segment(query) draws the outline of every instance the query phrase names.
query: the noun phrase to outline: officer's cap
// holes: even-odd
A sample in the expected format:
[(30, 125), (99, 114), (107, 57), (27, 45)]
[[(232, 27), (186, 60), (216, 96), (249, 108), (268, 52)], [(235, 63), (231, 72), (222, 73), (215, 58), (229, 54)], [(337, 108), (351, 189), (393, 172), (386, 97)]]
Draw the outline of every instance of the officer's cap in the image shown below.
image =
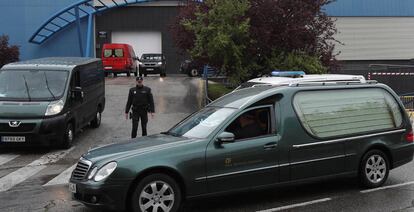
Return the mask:
[(143, 81), (143, 77), (139, 76), (137, 78), (136, 76), (136, 81)]

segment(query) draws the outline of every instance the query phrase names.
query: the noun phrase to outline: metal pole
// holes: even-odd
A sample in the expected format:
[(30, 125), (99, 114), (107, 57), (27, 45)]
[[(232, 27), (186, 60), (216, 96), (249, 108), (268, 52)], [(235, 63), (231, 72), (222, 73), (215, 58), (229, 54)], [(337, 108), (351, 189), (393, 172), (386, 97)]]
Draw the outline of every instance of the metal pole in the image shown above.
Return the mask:
[(94, 36), (93, 33), (93, 16), (94, 16), (93, 14), (89, 14), (88, 17), (88, 23), (87, 38), (86, 45), (85, 56), (88, 57), (92, 57), (91, 46), (92, 46), (93, 38), (92, 36)]
[(77, 25), (78, 39), (80, 52), (82, 57), (84, 57), (83, 47), (82, 43), (81, 30), (81, 25), (79, 13), (79, 7), (77, 6), (73, 9), (75, 9), (76, 21)]

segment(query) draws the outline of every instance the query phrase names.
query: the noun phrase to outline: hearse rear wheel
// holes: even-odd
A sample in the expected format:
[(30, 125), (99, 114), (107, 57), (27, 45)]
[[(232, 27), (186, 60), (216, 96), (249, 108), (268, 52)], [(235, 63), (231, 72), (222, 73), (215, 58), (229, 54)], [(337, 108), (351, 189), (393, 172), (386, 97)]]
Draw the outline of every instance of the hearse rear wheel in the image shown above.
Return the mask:
[(177, 212), (180, 207), (182, 198), (180, 188), (175, 180), (167, 175), (163, 174), (151, 174), (142, 179), (138, 184), (135, 190), (131, 199), (131, 205), (132, 211), (137, 212), (150, 212), (154, 211), (171, 212)]
[(366, 153), (363, 157), (361, 161), (359, 173), (360, 179), (361, 184), (365, 187), (370, 188), (374, 188), (379, 187), (385, 183), (389, 174), (389, 167), (390, 169), (389, 161), (387, 155), (383, 152), (379, 150), (375, 149), (376, 150), (371, 150)]

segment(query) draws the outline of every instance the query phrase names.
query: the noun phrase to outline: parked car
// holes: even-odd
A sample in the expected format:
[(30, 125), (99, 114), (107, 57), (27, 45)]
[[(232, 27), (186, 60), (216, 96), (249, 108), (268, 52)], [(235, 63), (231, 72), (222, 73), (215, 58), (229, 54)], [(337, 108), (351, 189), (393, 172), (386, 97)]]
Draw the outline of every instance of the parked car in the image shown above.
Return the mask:
[(105, 107), (105, 86), (102, 62), (100, 59), (86, 58), (44, 58), (9, 64), (0, 69), (0, 146), (13, 145), (27, 146), (40, 145), (51, 145), (66, 148), (71, 146), (77, 133), (89, 123), (94, 127), (99, 127), (101, 122), (101, 115)]
[(365, 83), (366, 79), (361, 75), (332, 74), (306, 74), (302, 71), (274, 71), (270, 76), (266, 76), (252, 79), (242, 84), (235, 89), (237, 90), (250, 87), (263, 86), (277, 86), (293, 84), (303, 82), (313, 83), (324, 82), (342, 82), (347, 83), (358, 82)]
[[(186, 74), (191, 77), (202, 76), (200, 77), (205, 77), (204, 74), (205, 74), (204, 71), (205, 66), (202, 64), (200, 64), (192, 60), (185, 60), (181, 63), (180, 68), (180, 72), (184, 74)], [(217, 68), (211, 66), (207, 66), (207, 73), (206, 73), (208, 77), (212, 77), (217, 76), (217, 75), (219, 72), (217, 69)]]
[(358, 177), (363, 186), (372, 188), (381, 186), (386, 180), (390, 170), (412, 161), (414, 150), (413, 135), (411, 123), (397, 95), (386, 85), (373, 83), (345, 84), (336, 83), (300, 84), (289, 86), (263, 86), (244, 89), (225, 95), (182, 121), (166, 132), (125, 142), (92, 149), (82, 156), (70, 179), (70, 189), (73, 193), (74, 198), (88, 206), (103, 207), (107, 209), (138, 211), (177, 211), (182, 201), (186, 199), (289, 184), (346, 176)]
[(202, 74), (203, 70), (203, 66), (194, 62), (193, 60), (184, 60), (180, 65), (180, 72), (184, 74), (186, 74), (191, 77), (194, 77), (199, 76)]
[(146, 76), (149, 74), (160, 74), (161, 78), (166, 76), (166, 59), (164, 55), (160, 54), (151, 53), (149, 54), (143, 54), (139, 62), (140, 75), (142, 75)]
[(128, 77), (132, 72), (136, 77), (138, 74), (138, 70), (137, 59), (134, 52), (133, 47), (128, 44), (114, 43), (109, 44), (104, 44), (102, 50), (102, 59), (106, 77), (109, 73), (113, 73), (114, 76), (117, 76), (118, 73), (126, 73)]

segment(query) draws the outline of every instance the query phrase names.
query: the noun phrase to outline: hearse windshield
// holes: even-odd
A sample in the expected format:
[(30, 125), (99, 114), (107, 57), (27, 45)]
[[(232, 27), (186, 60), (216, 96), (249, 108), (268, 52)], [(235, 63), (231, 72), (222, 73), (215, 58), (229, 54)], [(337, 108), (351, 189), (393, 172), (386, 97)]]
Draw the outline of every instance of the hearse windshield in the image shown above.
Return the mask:
[(171, 129), (164, 134), (169, 134), (175, 136), (182, 136), (192, 138), (206, 138), (221, 124), (231, 115), (236, 111), (236, 109), (228, 108), (211, 107), (207, 107), (195, 113)]
[(44, 70), (25, 70), (8, 69), (0, 71), (0, 100), (11, 100), (34, 101), (50, 101), (60, 99), (63, 95), (66, 86), (68, 75), (68, 71)]

